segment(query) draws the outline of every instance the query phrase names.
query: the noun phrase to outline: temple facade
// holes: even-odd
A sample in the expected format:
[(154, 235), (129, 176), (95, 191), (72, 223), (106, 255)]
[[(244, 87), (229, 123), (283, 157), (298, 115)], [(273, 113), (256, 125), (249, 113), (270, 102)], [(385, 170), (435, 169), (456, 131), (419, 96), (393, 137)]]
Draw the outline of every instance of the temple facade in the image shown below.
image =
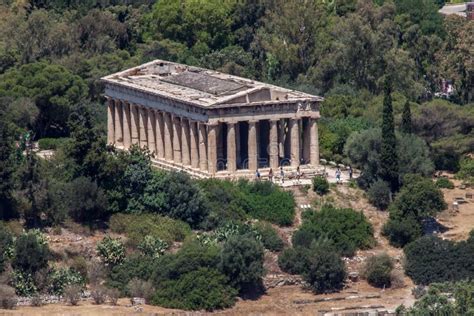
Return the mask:
[(317, 172), (319, 164), (318, 121), (320, 117), (319, 108), (322, 98), (304, 93), (210, 70), (160, 60), (156, 60), (146, 64), (104, 77), (108, 114), (108, 143), (125, 150), (134, 145), (150, 149), (153, 164), (161, 168), (183, 170), (196, 177), (219, 177), (228, 178), (253, 176), (257, 169), (263, 175), (272, 169), (275, 175), (282, 165), (286, 171), (296, 170), (298, 166), (302, 172)]

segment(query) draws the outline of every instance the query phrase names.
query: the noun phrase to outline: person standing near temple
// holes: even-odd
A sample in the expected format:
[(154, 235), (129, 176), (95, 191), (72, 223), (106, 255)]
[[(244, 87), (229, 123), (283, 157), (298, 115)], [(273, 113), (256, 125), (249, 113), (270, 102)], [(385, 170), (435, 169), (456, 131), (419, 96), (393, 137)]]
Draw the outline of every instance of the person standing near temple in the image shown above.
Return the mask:
[(259, 171), (260, 170), (256, 169), (256, 174), (255, 172), (256, 178), (256, 180), (259, 181), (260, 180), (260, 176), (261, 176)]
[(280, 167), (280, 172), (281, 182), (283, 185), (284, 181), (284, 173), (283, 166)]
[(352, 180), (353, 178), (353, 171), (351, 166), (349, 166), (349, 179)]
[(296, 172), (296, 176), (297, 182), (299, 185), (301, 176), (300, 166), (298, 166)]
[(341, 180), (341, 171), (338, 167), (336, 170), (335, 176), (336, 174), (336, 181), (338, 185)]
[(270, 168), (268, 176), (269, 176), (270, 183), (271, 181), (273, 184), (273, 172), (272, 168)]

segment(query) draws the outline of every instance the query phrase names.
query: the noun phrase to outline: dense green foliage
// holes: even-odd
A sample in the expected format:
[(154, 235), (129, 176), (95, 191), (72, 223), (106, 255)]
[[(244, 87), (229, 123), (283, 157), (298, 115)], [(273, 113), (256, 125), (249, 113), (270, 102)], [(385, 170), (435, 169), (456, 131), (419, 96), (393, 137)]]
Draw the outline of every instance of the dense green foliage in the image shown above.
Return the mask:
[(9, 250), (13, 243), (13, 239), (11, 234), (9, 230), (2, 224), (4, 223), (0, 223), (0, 273), (4, 271), (6, 262), (9, 258)]
[(453, 315), (470, 315), (474, 310), (474, 299), (472, 295), (474, 289), (474, 285), (472, 281), (462, 281), (460, 282), (455, 282), (437, 283), (431, 284), (427, 293), (411, 307), (407, 308), (403, 305), (397, 308), (397, 315), (407, 315), (411, 316), (432, 314)]
[(434, 282), (457, 281), (467, 279), (472, 279), (474, 276), (474, 235), (471, 231), (471, 235), (467, 241), (455, 242), (441, 239), (434, 236), (425, 236), (407, 245), (404, 249), (406, 259), (405, 270), (407, 274), (418, 284), (429, 284)]
[(409, 100), (407, 100), (404, 106), (402, 116), (402, 120), (400, 126), (400, 131), (403, 133), (409, 134), (412, 133), (412, 122), (410, 105)]
[(97, 251), (102, 259), (106, 265), (114, 266), (120, 264), (124, 261), (125, 257), (125, 248), (123, 244), (120, 239), (115, 239), (109, 236), (105, 236), (102, 241), (97, 244)]
[(454, 184), (449, 179), (445, 178), (438, 178), (435, 183), (436, 187), (437, 187), (441, 189), (454, 189)]
[(344, 256), (352, 256), (357, 249), (366, 249), (374, 246), (373, 228), (365, 216), (362, 212), (357, 212), (351, 209), (344, 209), (336, 208), (330, 205), (324, 205), (320, 211), (310, 211), (303, 213), (303, 223), (299, 230), (293, 235), (293, 246), (300, 246), (309, 247), (313, 240), (322, 240), (326, 239), (333, 243), (335, 249)]
[(384, 225), (383, 234), (388, 237), (390, 241), (393, 245), (401, 247), (414, 240), (422, 234), (421, 222), (425, 217), (434, 216), (440, 211), (446, 208), (446, 204), (444, 200), (442, 192), (440, 190), (431, 179), (427, 179), (417, 175), (407, 175), (404, 179), (404, 184), (391, 207), (389, 221)]
[(271, 224), (264, 222), (259, 222), (253, 226), (257, 233), (261, 238), (262, 243), (265, 248), (271, 251), (281, 251), (285, 245), (283, 240), (278, 234), (275, 228), (273, 228)]
[(367, 192), (368, 198), (370, 203), (382, 210), (387, 209), (391, 201), (391, 192), (390, 187), (388, 183), (380, 179), (379, 179), (372, 183)]
[(329, 191), (329, 184), (326, 178), (322, 176), (317, 176), (312, 179), (313, 191), (314, 191), (320, 195), (323, 195), (328, 193)]
[(370, 257), (366, 260), (363, 272), (364, 277), (366, 278), (368, 283), (374, 286), (382, 288), (390, 287), (391, 283), (391, 272), (394, 266), (392, 259), (385, 253), (381, 253), (383, 254), (375, 255)]
[(15, 242), (14, 250), (14, 254), (12, 262), (12, 267), (24, 273), (31, 275), (47, 266), (49, 255), (49, 249), (47, 244), (38, 233), (31, 231), (20, 235)]

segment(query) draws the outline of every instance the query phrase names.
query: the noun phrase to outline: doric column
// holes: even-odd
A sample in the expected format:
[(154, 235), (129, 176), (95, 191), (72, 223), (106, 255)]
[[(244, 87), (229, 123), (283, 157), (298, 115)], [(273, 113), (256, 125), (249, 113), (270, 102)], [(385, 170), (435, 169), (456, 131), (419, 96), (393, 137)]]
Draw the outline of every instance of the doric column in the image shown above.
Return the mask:
[(190, 152), (190, 135), (189, 120), (183, 118), (181, 119), (182, 133), (182, 161), (183, 165), (187, 165), (185, 166), (191, 165)]
[(147, 145), (151, 153), (156, 154), (156, 145), (155, 138), (156, 126), (156, 122), (154, 112), (154, 110), (148, 108), (147, 113), (147, 119), (148, 117), (147, 124), (147, 131), (148, 129), (147, 138)]
[(248, 157), (249, 161), (248, 166), (249, 170), (254, 171), (257, 169), (258, 165), (258, 157), (257, 142), (256, 121), (249, 121), (248, 142)]
[(310, 118), (310, 126), (311, 130), (310, 135), (310, 164), (314, 167), (319, 165), (319, 139), (318, 130), (317, 119), (313, 118)]
[(165, 126), (164, 129), (164, 143), (165, 159), (170, 161), (173, 160), (173, 126), (172, 121), (171, 114), (163, 112)]
[(123, 118), (123, 144), (125, 149), (129, 149), (131, 145), (131, 121), (130, 110), (130, 106), (127, 102), (122, 102)]
[[(301, 121), (302, 125), (303, 125), (303, 157), (302, 157), (305, 164), (309, 164), (310, 162), (310, 149), (311, 129), (311, 118), (306, 118)], [(304, 123), (306, 123), (306, 124), (302, 124)]]
[(172, 121), (173, 129), (173, 161), (176, 163), (181, 163), (182, 161), (182, 156), (181, 147), (182, 141), (181, 136), (182, 138), (181, 125), (181, 121), (180, 117), (176, 116), (174, 116)]
[(111, 145), (115, 142), (115, 106), (114, 101), (112, 98), (108, 98), (107, 103), (107, 142), (110, 146)]
[(138, 107), (134, 104), (130, 104), (131, 122), (131, 130), (132, 144), (134, 145), (138, 145), (139, 143), (139, 114)]
[(160, 158), (164, 158), (165, 156), (164, 135), (165, 126), (164, 125), (163, 113), (158, 111), (155, 112), (156, 128), (155, 127), (156, 135), (156, 139), (155, 137), (156, 147), (157, 157)]
[(228, 123), (227, 124), (227, 171), (230, 172), (235, 172), (237, 167), (236, 160), (236, 131), (235, 126), (236, 124), (232, 122)]
[(208, 172), (213, 175), (217, 172), (217, 132), (218, 124), (216, 123), (209, 123), (208, 126), (208, 133), (207, 137), (208, 149)]
[(269, 150), (268, 155), (269, 153), (270, 163), (270, 167), (274, 170), (278, 169), (279, 161), (279, 154), (278, 133), (278, 120), (270, 120)]
[(199, 139), (197, 127), (197, 123), (192, 121), (189, 121), (190, 135), (190, 152), (191, 166), (196, 169), (199, 168)]
[(240, 124), (238, 123), (237, 122), (235, 126), (236, 144), (236, 161), (237, 167), (241, 165), (242, 161), (241, 160), (241, 148), (240, 129)]
[(206, 125), (203, 123), (198, 123), (199, 133), (199, 166), (200, 170), (204, 171), (208, 171), (208, 158), (207, 151), (207, 132)]
[(290, 119), (290, 124), (291, 146), (291, 166), (296, 167), (300, 165), (300, 145), (299, 124), (299, 120), (297, 119)]
[(115, 143), (120, 146), (123, 145), (123, 115), (121, 101), (119, 100), (115, 100), (115, 130), (114, 134), (115, 138)]
[(147, 139), (147, 112), (146, 108), (140, 106), (139, 111), (140, 115), (139, 116), (139, 127), (140, 139), (139, 143), (141, 148), (144, 148), (148, 146)]
[(285, 119), (280, 119), (278, 131), (279, 133), (278, 137), (279, 157), (284, 158), (285, 158), (285, 150), (286, 128)]

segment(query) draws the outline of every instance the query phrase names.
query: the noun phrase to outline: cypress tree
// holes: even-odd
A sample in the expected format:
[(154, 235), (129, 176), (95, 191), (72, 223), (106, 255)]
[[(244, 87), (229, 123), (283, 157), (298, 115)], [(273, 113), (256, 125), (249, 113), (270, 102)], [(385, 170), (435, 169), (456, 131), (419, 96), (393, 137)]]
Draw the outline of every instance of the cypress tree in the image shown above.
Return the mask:
[(11, 126), (10, 125), (5, 118), (3, 109), (0, 107), (0, 220), (6, 220), (14, 216), (12, 191), (14, 187), (14, 181), (13, 174), (15, 170), (14, 153), (15, 152), (14, 143)]
[(402, 115), (402, 120), (400, 128), (400, 131), (407, 134), (411, 134), (412, 133), (412, 129), (411, 112), (409, 103), (408, 98), (405, 104)]
[(383, 118), (382, 121), (382, 136), (380, 162), (380, 177), (390, 185), (392, 192), (397, 191), (399, 187), (398, 164), (398, 158), (396, 146), (396, 141), (394, 121), (391, 93), (391, 80), (387, 77), (384, 84)]

